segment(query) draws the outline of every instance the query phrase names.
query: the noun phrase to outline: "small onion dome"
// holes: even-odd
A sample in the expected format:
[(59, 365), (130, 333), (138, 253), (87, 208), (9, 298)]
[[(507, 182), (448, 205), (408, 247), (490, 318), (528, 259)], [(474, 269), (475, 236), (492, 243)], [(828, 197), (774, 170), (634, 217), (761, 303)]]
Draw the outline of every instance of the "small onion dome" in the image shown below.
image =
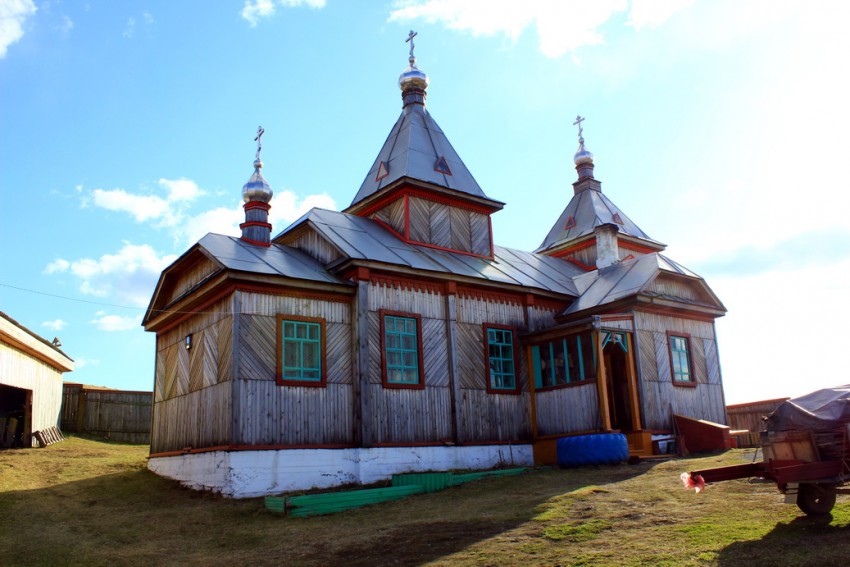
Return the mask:
[(584, 141), (583, 137), (580, 137), (579, 140), (580, 144), (578, 149), (574, 156), (574, 161), (577, 166), (587, 164), (593, 164), (593, 155), (590, 151), (585, 148)]
[(403, 92), (411, 89), (426, 90), (429, 85), (429, 79), (425, 72), (417, 68), (415, 64), (415, 57), (409, 58), (410, 66), (399, 76), (399, 87)]
[(248, 181), (243, 187), (242, 192), (244, 202), (258, 202), (269, 203), (273, 196), (273, 192), (270, 186), (261, 173), (261, 169), (263, 165), (262, 161), (258, 159), (254, 163), (255, 171)]

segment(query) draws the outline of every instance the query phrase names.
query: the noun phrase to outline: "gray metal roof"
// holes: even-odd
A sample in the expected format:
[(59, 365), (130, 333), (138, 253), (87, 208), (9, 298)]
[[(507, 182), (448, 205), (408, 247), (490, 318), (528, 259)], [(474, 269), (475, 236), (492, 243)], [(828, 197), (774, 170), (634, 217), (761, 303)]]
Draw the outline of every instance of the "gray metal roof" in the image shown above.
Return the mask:
[[(654, 240), (645, 233), (609, 199), (600, 190), (586, 189), (575, 194), (536, 252), (548, 249), (560, 244), (591, 234), (597, 226), (610, 223), (618, 226), (621, 234), (633, 236), (663, 247), (661, 243)], [(570, 217), (574, 218), (574, 226), (566, 228)]]
[[(376, 193), (403, 177), (407, 177), (444, 187), (480, 198), (488, 199), (447, 138), (425, 107), (420, 104), (409, 104), (404, 108), (352, 202), (350, 207)], [(450, 175), (437, 171), (436, 166), (439, 160), (444, 157), (451, 173)], [(387, 170), (387, 175), (377, 180), (382, 162)]]
[(237, 237), (208, 233), (197, 244), (223, 265), (226, 269), (254, 273), (281, 276), (296, 279), (327, 283), (348, 285), (348, 282), (328, 272), (322, 264), (309, 255), (297, 249), (274, 245), (267, 247), (250, 244)]
[(561, 315), (568, 315), (594, 308), (641, 293), (662, 271), (692, 278), (699, 281), (706, 293), (717, 303), (716, 307), (726, 310), (700, 276), (658, 253), (651, 253), (631, 260), (623, 261), (601, 270), (595, 270), (576, 277), (574, 281), (580, 295)]
[(447, 273), (499, 283), (530, 287), (561, 294), (575, 296), (579, 293), (572, 279), (585, 271), (568, 262), (547, 256), (496, 246), (494, 260), (409, 244), (401, 240), (373, 220), (349, 214), (321, 209), (314, 209), (299, 221), (292, 225), (277, 237), (276, 241), (305, 222), (309, 223), (317, 232), (334, 245), (348, 258), (403, 266), (419, 270)]

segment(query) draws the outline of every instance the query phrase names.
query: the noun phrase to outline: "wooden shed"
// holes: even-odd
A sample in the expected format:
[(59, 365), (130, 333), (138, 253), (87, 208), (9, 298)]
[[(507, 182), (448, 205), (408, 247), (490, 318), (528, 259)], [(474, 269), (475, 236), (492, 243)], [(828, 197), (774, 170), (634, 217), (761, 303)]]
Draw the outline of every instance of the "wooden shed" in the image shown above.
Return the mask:
[(58, 426), (62, 399), (62, 374), (73, 370), (74, 362), (56, 346), (31, 331), (4, 313), (0, 311), (0, 447), (24, 447), (39, 446), (35, 433)]
[(401, 76), (403, 110), (351, 204), (342, 212), (314, 209), (272, 239), (268, 213), (273, 192), (262, 174), (259, 146), (253, 174), (243, 188), (246, 218), (240, 238), (209, 233), (163, 272), (142, 324), (157, 337), (150, 469), (195, 487), (244, 496), (383, 479), (397, 472), (478, 468), (548, 461), (553, 440), (565, 435), (617, 431), (626, 433), (635, 454), (651, 450), (651, 435), (671, 431), (673, 413), (726, 423), (714, 321), (726, 310), (702, 278), (662, 254), (665, 245), (650, 238), (603, 194), (581, 134), (572, 196), (535, 253), (495, 246), (490, 217), (505, 205), (484, 193), (425, 106), (427, 79), (414, 63)]

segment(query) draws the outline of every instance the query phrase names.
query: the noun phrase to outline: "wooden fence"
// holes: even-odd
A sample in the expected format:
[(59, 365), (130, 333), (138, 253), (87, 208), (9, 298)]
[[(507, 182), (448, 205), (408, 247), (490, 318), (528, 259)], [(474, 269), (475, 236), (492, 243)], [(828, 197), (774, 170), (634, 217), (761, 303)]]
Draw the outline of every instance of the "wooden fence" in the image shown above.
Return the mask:
[(774, 411), (779, 405), (789, 398), (774, 399), (726, 406), (729, 427), (733, 430), (748, 430), (753, 433), (757, 434), (765, 428), (764, 422), (762, 417), (767, 415)]
[(113, 441), (138, 444), (150, 444), (152, 392), (114, 390), (94, 388), (75, 383), (64, 383), (61, 416), (61, 430), (67, 432), (84, 433), (106, 438)]

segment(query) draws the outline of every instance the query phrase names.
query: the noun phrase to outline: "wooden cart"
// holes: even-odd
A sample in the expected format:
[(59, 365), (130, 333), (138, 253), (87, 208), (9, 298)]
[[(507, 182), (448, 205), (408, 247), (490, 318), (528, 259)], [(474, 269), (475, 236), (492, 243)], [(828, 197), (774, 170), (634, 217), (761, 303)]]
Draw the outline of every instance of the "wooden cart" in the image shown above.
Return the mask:
[(743, 478), (759, 477), (776, 482), (779, 490), (786, 495), (785, 503), (795, 503), (806, 515), (824, 515), (829, 513), (835, 504), (837, 494), (850, 494), (850, 424), (845, 424), (840, 427), (825, 431), (777, 431), (761, 433), (763, 461), (740, 465), (693, 471), (689, 473), (693, 481), (699, 474), (706, 483)]

